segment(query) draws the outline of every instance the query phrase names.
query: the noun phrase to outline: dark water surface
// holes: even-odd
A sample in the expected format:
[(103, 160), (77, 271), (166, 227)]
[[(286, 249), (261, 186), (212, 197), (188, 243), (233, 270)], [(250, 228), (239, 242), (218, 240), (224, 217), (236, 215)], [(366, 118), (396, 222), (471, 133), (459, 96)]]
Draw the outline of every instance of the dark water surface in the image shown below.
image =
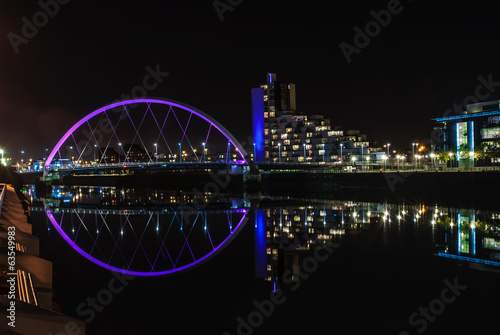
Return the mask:
[[(241, 199), (229, 196), (204, 195), (209, 199), (201, 210), (197, 203), (199, 195), (178, 191), (76, 187), (61, 187), (48, 199), (37, 199), (32, 189), (25, 192), (33, 199), (31, 220), (34, 234), (41, 238), (41, 256), (54, 262), (54, 292), (63, 312), (87, 321), (87, 334), (143, 334), (147, 333), (230, 334), (500, 334), (500, 208), (493, 203), (462, 206), (401, 199), (387, 202), (362, 202), (351, 199), (292, 199), (260, 197)], [(129, 276), (111, 271), (102, 265), (152, 274), (187, 266), (185, 270), (159, 276)], [(60, 227), (75, 244), (68, 243), (48, 219), (47, 210), (64, 223)], [(81, 255), (83, 251), (100, 261), (101, 266)], [(217, 248), (213, 255), (202, 258)]]

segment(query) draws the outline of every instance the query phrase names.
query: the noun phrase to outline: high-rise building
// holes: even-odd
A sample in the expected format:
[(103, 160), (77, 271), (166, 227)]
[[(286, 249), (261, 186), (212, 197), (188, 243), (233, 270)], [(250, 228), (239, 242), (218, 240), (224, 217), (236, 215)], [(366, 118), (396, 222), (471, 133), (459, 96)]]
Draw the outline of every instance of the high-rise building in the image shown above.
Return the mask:
[(330, 120), (321, 115), (306, 115), (297, 111), (296, 104), (296, 95), (295, 84), (276, 81), (276, 74), (268, 72), (266, 83), (257, 88), (252, 89), (252, 113), (255, 162), (322, 162), (361, 161), (369, 151), (366, 136), (355, 130), (344, 131), (331, 125)]

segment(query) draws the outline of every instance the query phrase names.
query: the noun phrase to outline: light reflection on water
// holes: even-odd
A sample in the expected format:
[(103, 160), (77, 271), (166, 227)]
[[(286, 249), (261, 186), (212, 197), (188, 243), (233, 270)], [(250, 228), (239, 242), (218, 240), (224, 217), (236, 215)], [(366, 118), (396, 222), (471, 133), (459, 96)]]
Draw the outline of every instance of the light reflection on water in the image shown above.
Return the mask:
[(387, 244), (391, 234), (416, 234), (422, 231), (429, 231), (427, 242), (431, 244), (437, 257), (447, 257), (491, 267), (500, 266), (500, 211), (442, 206), (438, 204), (414, 203), (386, 203), (325, 200), (293, 201), (289, 199), (271, 199), (261, 196), (259, 206), (251, 206), (256, 200), (243, 199), (222, 194), (195, 194), (191, 192), (166, 190), (126, 189), (111, 187), (53, 187), (50, 198), (38, 199), (33, 188), (28, 187), (24, 191), (33, 203), (33, 210), (45, 210), (52, 215), (60, 233), (67, 236), (66, 241), (99, 261), (101, 266), (117, 269), (156, 274), (164, 274), (203, 260), (231, 237), (239, 225), (248, 219), (255, 220), (255, 275), (278, 286), (284, 269), (297, 262), (315, 246), (333, 242), (342, 242), (346, 237), (363, 233), (375, 228), (381, 232), (380, 238), (382, 243)]

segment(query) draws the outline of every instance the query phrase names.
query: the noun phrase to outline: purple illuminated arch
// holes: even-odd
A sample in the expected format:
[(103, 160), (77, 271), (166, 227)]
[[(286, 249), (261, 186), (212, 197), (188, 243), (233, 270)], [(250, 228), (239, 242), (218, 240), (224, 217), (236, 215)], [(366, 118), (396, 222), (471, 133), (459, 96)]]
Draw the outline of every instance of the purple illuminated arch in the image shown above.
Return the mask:
[(54, 217), (51, 210), (46, 207), (45, 210), (48, 217), (53, 226), (68, 244), (81, 255), (98, 265), (109, 270), (133, 276), (155, 276), (166, 275), (189, 269), (205, 261), (220, 251), (236, 236), (248, 219), (247, 215), (248, 213), (247, 209), (240, 209), (236, 211), (239, 213), (244, 213), (237, 225), (223, 241), (211, 251), (205, 255), (189, 264), (168, 270), (155, 272), (145, 272), (122, 269), (108, 264), (92, 256), (77, 245), (66, 233)]
[(45, 168), (49, 169), (52, 162), (56, 154), (64, 143), (79, 127), (88, 122), (89, 120), (98, 115), (114, 108), (134, 104), (158, 104), (176, 107), (196, 115), (207, 122), (221, 133), (237, 150), (241, 157), (237, 164), (247, 164), (246, 158), (247, 154), (243, 147), (231, 133), (217, 121), (205, 113), (200, 110), (186, 104), (172, 100), (153, 98), (144, 98), (140, 99), (135, 99), (116, 102), (100, 108), (94, 111), (83, 118), (67, 131), (59, 141), (51, 152), (46, 161)]

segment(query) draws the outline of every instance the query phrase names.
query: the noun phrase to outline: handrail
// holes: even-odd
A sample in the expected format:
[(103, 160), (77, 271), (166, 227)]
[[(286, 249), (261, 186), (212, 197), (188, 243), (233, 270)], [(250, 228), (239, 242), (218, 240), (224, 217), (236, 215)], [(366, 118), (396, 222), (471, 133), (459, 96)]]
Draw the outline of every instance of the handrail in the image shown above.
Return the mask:
[(8, 185), (4, 183), (0, 183), (0, 187), (2, 187), (2, 189), (0, 195), (0, 214), (1, 216), (1, 212), (3, 205), (4, 198), (6, 193), (7, 186)]

